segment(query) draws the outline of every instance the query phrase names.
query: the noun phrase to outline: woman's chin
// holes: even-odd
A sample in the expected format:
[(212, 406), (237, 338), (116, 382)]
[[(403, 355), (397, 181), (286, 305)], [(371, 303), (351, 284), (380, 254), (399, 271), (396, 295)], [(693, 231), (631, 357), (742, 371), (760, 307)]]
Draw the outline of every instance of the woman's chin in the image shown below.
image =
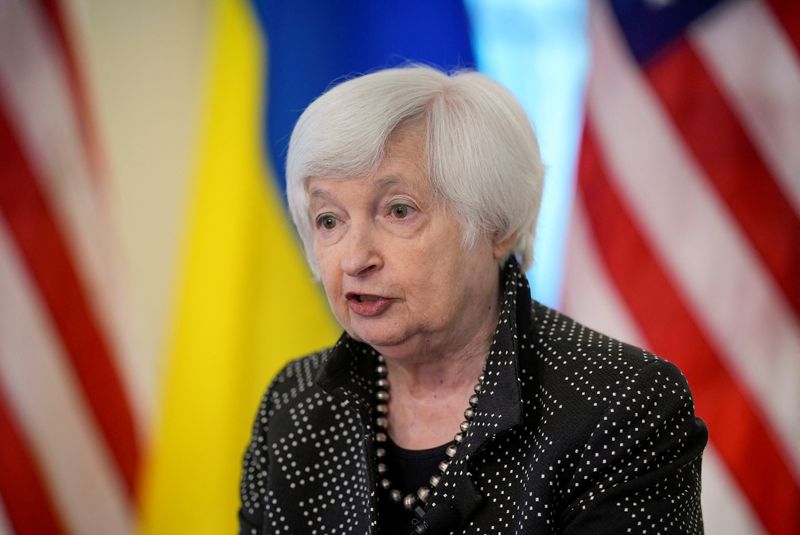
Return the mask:
[(386, 344), (396, 343), (400, 341), (404, 330), (398, 321), (386, 317), (374, 318), (364, 318), (352, 314), (342, 318), (346, 322), (341, 322), (348, 334), (355, 339), (371, 345), (375, 343)]
[(366, 334), (360, 334), (357, 339), (369, 345), (386, 356), (387, 351), (393, 353), (392, 348), (397, 348), (403, 345), (404, 342), (402, 338), (390, 336), (384, 333), (374, 335)]
[(373, 328), (369, 329), (348, 329), (348, 334), (353, 338), (370, 346), (383, 355), (388, 358), (401, 358), (405, 354), (413, 353), (412, 343), (406, 333), (394, 332), (387, 329)]

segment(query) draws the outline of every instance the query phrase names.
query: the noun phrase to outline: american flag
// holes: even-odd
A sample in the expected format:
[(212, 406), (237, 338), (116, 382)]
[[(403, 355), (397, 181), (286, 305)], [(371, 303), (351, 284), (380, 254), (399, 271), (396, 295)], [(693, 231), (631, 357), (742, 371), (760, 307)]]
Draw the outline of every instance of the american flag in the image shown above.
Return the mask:
[(701, 1), (617, 1), (591, 3), (590, 23), (592, 63), (587, 90), (587, 113), (580, 154), (578, 185), (569, 239), (564, 310), (591, 326), (650, 349), (681, 366), (693, 390), (697, 411), (710, 428), (710, 443), (704, 457), (703, 496), (707, 532), (717, 534), (800, 534), (800, 189), (800, 2), (775, 0)]
[(99, 143), (91, 127), (87, 97), (70, 28), (73, 23), (59, 2), (0, 0), (0, 498), (0, 533), (131, 533), (134, 523), (134, 499), (139, 471), (145, 399), (126, 326), (117, 257), (111, 231), (107, 186)]

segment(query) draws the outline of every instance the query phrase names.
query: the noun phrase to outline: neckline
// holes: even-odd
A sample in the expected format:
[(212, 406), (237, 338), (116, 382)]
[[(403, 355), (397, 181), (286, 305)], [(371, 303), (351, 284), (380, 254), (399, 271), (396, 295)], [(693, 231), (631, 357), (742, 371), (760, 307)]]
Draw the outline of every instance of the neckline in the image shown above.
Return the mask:
[(444, 457), (446, 449), (452, 442), (448, 442), (441, 445), (430, 448), (416, 450), (418, 449), (407, 449), (398, 445), (390, 438), (387, 439), (386, 446), (387, 452), (393, 456), (409, 460), (426, 460), (434, 458)]

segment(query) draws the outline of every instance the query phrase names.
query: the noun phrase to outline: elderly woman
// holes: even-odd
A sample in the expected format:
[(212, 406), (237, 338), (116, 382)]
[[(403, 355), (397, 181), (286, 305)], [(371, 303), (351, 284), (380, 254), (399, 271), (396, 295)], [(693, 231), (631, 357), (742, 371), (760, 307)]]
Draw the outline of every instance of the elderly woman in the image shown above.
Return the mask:
[(333, 347), (291, 362), (276, 378), (263, 397), (244, 462), (239, 520), (241, 533), (376, 534), (441, 533), (495, 534), (500, 533), (701, 533), (700, 486), (701, 456), (707, 437), (704, 425), (695, 416), (688, 386), (677, 368), (650, 353), (599, 334), (532, 300), (523, 270), (529, 267), (543, 174), (536, 138), (523, 110), (509, 93), (480, 73), (466, 72), (447, 75), (425, 66), (384, 70), (345, 82), (326, 92), (305, 110), (292, 133), (287, 162), (287, 186), (290, 210), (314, 272), (320, 278), (332, 310), (345, 332)]

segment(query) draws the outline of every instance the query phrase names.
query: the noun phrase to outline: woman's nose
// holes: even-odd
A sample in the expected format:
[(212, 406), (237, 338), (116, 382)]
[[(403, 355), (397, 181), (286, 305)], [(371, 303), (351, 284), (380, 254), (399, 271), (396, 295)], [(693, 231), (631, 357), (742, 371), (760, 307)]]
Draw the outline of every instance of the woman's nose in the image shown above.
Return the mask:
[(375, 238), (374, 233), (371, 229), (363, 227), (358, 227), (352, 226), (346, 237), (345, 249), (341, 259), (341, 266), (343, 271), (348, 275), (354, 277), (361, 276), (378, 269), (382, 266), (382, 260), (379, 251), (379, 244)]

